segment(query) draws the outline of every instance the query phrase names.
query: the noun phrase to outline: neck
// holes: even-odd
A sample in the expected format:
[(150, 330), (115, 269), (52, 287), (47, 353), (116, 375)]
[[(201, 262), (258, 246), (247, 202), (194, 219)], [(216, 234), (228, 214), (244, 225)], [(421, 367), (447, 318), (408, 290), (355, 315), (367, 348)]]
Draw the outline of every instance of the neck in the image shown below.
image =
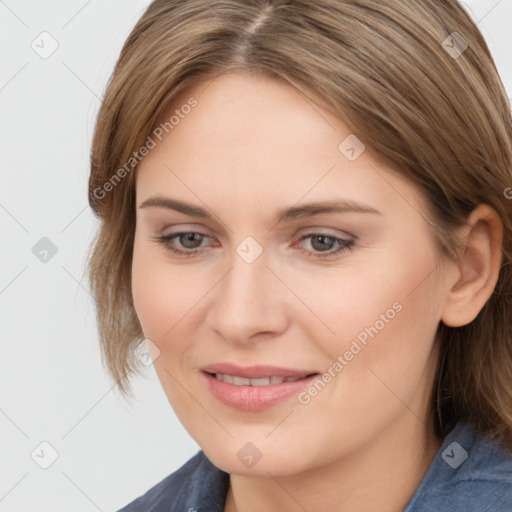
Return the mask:
[(432, 429), (407, 410), (401, 418), (364, 447), (327, 466), (318, 467), (299, 474), (276, 477), (254, 477), (231, 474), (224, 512), (258, 512), (262, 510), (269, 512), (302, 512), (306, 510), (332, 510), (347, 512), (366, 512), (376, 510), (383, 512), (396, 512), (402, 510), (411, 499), (443, 442), (432, 434)]

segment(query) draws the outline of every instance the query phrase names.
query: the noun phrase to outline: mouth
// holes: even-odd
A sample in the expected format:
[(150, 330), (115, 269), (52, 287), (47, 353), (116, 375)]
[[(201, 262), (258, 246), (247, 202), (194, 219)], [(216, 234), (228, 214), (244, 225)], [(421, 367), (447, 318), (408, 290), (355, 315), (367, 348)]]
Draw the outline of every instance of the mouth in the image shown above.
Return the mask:
[(201, 368), (201, 374), (208, 390), (221, 403), (235, 409), (248, 412), (254, 412), (262, 410), (296, 396), (303, 388), (310, 384), (318, 376), (319, 372), (286, 368), (280, 368), (272, 366), (260, 366), (242, 367), (228, 363), (221, 363)]
[(216, 373), (204, 372), (220, 381), (238, 386), (253, 386), (257, 387), (264, 386), (268, 386), (276, 384), (281, 384), (287, 382), (294, 382), (308, 378), (314, 375), (318, 375), (318, 373), (312, 373), (302, 376), (298, 376), (282, 377), (276, 376), (257, 378), (249, 378), (236, 375), (232, 375), (220, 373)]

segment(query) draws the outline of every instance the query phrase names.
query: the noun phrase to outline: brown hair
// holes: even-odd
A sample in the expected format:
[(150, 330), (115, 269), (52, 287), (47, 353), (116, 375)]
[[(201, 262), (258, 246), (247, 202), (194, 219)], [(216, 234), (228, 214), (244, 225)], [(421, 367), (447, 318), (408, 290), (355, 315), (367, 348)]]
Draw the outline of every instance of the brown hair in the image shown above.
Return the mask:
[(440, 323), (437, 335), (442, 347), (432, 395), (431, 411), (437, 436), (445, 436), (459, 419), (471, 424), (482, 434), (495, 437), (512, 450), (512, 320), (511, 313), (512, 247), (512, 217), (507, 191), (512, 184), (512, 122), (506, 93), (488, 48), (475, 23), (456, 0), (379, 0), (213, 0), (209, 1), (159, 0), (152, 2), (127, 38), (107, 87), (97, 120), (92, 145), (88, 203), (101, 222), (88, 262), (90, 285), (96, 302), (103, 361), (125, 397), (131, 392), (129, 380), (141, 367), (133, 352), (143, 334), (133, 306), (131, 291), (131, 262), (135, 225), (135, 169), (150, 134), (178, 94), (196, 81), (239, 70), (284, 80), (305, 95), (340, 117), (366, 146), (393, 164), (402, 175), (418, 186), (428, 200), (432, 222), (444, 253), (452, 254), (452, 229), (463, 225), (469, 213), (480, 203), (490, 204), (500, 215), (504, 230), (502, 265), (495, 290), (473, 323), (455, 329)]

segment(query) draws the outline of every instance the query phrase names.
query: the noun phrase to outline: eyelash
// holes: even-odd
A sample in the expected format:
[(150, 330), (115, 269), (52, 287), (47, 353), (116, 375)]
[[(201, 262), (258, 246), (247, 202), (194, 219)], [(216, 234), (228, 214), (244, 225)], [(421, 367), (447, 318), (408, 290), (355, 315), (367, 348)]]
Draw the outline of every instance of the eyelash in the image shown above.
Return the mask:
[[(352, 249), (354, 242), (353, 240), (347, 240), (335, 237), (325, 233), (315, 233), (317, 232), (304, 235), (299, 239), (299, 243), (309, 238), (322, 236), (333, 240), (334, 242), (339, 244), (338, 248), (329, 252), (320, 252), (316, 253), (305, 249), (301, 249), (301, 252), (306, 253), (308, 257), (321, 258), (326, 258)], [(185, 231), (163, 236), (155, 237), (152, 239), (154, 240), (162, 245), (167, 249), (180, 256), (186, 258), (201, 254), (205, 249), (182, 250), (178, 249), (171, 244), (172, 240), (182, 235), (193, 234), (201, 235), (208, 238), (211, 238), (204, 233), (192, 231)]]

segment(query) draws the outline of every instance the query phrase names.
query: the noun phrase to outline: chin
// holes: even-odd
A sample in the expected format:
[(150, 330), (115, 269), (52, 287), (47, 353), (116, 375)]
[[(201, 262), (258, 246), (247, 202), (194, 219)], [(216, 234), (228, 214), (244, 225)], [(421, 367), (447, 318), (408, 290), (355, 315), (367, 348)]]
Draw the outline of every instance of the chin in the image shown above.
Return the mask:
[[(286, 448), (282, 445), (278, 448), (266, 448), (258, 449), (255, 443), (248, 442), (244, 443), (231, 442), (228, 446), (206, 446), (202, 447), (203, 452), (214, 465), (227, 473), (248, 476), (285, 476), (299, 473), (311, 469), (314, 465), (314, 461), (310, 461), (295, 447)], [(287, 451), (291, 452), (287, 457)]]

